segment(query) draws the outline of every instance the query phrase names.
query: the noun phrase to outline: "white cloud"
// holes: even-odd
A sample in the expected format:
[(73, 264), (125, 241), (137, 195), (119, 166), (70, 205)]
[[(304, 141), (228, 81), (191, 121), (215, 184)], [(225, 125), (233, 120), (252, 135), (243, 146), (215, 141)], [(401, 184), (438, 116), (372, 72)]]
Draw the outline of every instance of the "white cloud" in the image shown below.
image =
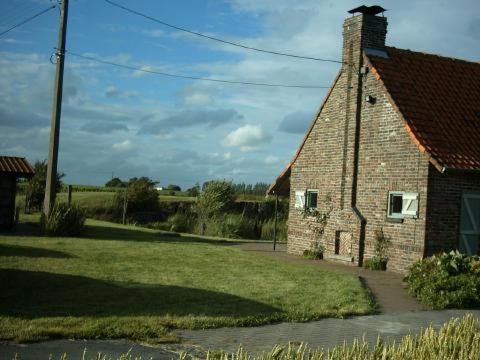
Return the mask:
[(223, 142), (225, 146), (232, 147), (238, 147), (241, 151), (245, 152), (254, 151), (261, 145), (270, 141), (272, 136), (264, 132), (261, 126), (247, 124), (233, 131), (228, 134)]
[(126, 140), (122, 142), (116, 143), (112, 145), (112, 149), (119, 151), (127, 151), (132, 149), (133, 147), (133, 145), (129, 139)]

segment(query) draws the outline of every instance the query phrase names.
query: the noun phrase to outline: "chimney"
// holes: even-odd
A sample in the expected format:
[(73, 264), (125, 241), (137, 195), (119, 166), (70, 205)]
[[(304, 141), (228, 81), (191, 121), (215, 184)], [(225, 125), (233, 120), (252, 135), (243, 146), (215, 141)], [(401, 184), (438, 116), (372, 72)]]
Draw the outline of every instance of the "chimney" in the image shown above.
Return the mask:
[[(384, 9), (379, 6), (367, 6), (363, 5), (349, 11), (353, 16), (348, 18), (344, 21), (343, 32), (343, 62), (350, 64), (360, 65), (362, 51), (365, 49), (373, 49), (383, 51), (385, 48), (385, 42), (387, 30), (387, 20), (383, 15)], [(382, 16), (378, 16), (381, 12)]]

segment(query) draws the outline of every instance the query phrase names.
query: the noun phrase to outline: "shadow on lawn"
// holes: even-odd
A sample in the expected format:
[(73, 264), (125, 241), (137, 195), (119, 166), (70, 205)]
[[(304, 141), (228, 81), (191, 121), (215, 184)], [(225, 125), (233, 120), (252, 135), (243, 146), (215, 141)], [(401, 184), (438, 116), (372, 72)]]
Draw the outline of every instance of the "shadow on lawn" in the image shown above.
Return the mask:
[(22, 257), (45, 258), (72, 258), (73, 256), (67, 253), (59, 251), (26, 246), (0, 244), (0, 256), (15, 256)]
[(219, 292), (175, 286), (152, 285), (121, 283), (114, 283), (80, 276), (8, 269), (0, 269), (0, 288), (6, 290), (0, 293), (0, 315), (25, 317), (32, 318), (63, 316), (158, 316), (166, 315), (177, 316), (231, 316), (235, 317), (256, 316), (262, 316), (281, 312), (281, 310), (261, 303), (236, 296)]

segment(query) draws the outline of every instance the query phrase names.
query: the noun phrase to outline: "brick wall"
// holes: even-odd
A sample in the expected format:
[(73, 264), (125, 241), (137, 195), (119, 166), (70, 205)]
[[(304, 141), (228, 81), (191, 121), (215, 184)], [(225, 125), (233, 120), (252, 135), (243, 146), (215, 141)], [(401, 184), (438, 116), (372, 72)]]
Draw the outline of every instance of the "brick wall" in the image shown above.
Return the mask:
[(459, 248), (460, 217), (462, 196), (463, 192), (475, 192), (480, 194), (480, 174), (470, 173), (448, 173), (442, 174), (434, 167), (430, 165), (429, 174), (429, 180), (426, 233), (426, 257), (442, 251), (448, 251)]
[[(386, 18), (360, 15), (346, 19), (344, 26), (344, 60), (346, 64), (319, 115), (312, 130), (292, 168), (291, 178), (290, 209), (288, 224), (288, 249), (290, 253), (300, 254), (311, 246), (315, 235), (309, 226), (315, 222), (312, 218), (305, 218), (295, 207), (295, 190), (319, 189), (319, 208), (324, 211), (329, 207), (333, 209), (320, 242), (326, 247), (326, 255), (334, 253), (339, 237), (352, 239), (351, 247), (355, 265), (363, 258), (367, 259), (373, 256), (376, 230), (382, 228), (386, 236), (392, 239), (388, 269), (401, 272), (414, 261), (422, 257), (424, 249), (428, 172), (428, 162), (411, 140), (399, 116), (390, 104), (380, 82), (370, 73), (359, 75), (360, 68), (363, 64), (362, 47), (383, 49), (386, 31)], [(419, 192), (419, 215), (417, 219), (405, 219), (400, 223), (393, 223), (387, 220), (388, 191)], [(362, 245), (361, 224), (351, 206), (356, 207), (366, 220), (365, 233)], [(375, 104), (365, 103), (365, 94), (376, 98)]]
[(16, 183), (16, 179), (11, 176), (4, 176), (0, 176), (0, 229), (4, 230), (12, 227), (14, 219), (15, 197)]

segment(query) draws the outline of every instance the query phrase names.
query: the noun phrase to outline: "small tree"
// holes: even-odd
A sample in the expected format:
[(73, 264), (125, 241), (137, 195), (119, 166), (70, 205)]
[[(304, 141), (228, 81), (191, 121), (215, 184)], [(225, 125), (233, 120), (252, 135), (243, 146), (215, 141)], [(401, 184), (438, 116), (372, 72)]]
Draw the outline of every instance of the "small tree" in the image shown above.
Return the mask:
[(206, 219), (219, 216), (232, 207), (235, 200), (235, 193), (234, 188), (231, 182), (215, 180), (208, 182), (203, 191), (198, 198), (197, 205), (200, 216), (204, 219)]
[[(146, 177), (139, 178), (133, 178), (129, 180), (127, 191), (127, 212), (146, 211), (153, 211), (158, 209), (158, 193), (155, 188), (156, 182)], [(125, 193), (122, 190), (116, 193), (114, 201), (117, 208), (120, 209), (123, 205)]]
[[(41, 161), (37, 160), (33, 166), (35, 174), (27, 183), (25, 191), (25, 203), (26, 211), (29, 211), (33, 209), (40, 210), (42, 209), (43, 201), (44, 201), (46, 184), (47, 164), (46, 160)], [(58, 194), (62, 186), (61, 179), (66, 175), (62, 173), (57, 173), (56, 178), (56, 190)]]
[(186, 195), (190, 197), (198, 197), (200, 193), (200, 186), (201, 185), (197, 184), (196, 185), (186, 190)]
[(113, 178), (105, 183), (105, 187), (116, 187), (123, 188), (127, 186), (126, 182), (122, 181), (120, 178), (117, 177)]
[(181, 187), (177, 185), (175, 185), (171, 184), (167, 186), (166, 189), (169, 190), (177, 191), (181, 191)]

